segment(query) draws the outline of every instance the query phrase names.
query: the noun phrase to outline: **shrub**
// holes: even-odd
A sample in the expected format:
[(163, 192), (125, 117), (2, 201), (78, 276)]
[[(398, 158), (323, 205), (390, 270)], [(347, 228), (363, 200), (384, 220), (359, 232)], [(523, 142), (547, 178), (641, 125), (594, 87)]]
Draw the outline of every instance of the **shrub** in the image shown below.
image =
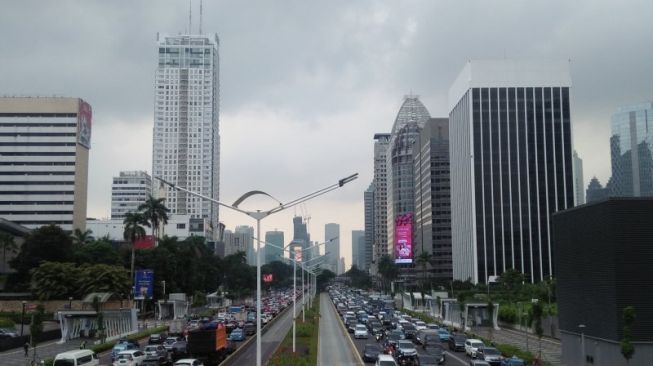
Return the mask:
[(499, 311), (498, 318), (500, 321), (512, 324), (514, 324), (517, 322), (518, 318), (517, 310), (514, 305), (510, 304), (504, 304), (499, 307)]
[(311, 337), (313, 334), (314, 325), (309, 322), (305, 322), (307, 323), (297, 323), (297, 333), (297, 337)]
[(7, 328), (12, 329), (15, 327), (15, 323), (12, 319), (4, 318), (0, 318), (0, 328)]

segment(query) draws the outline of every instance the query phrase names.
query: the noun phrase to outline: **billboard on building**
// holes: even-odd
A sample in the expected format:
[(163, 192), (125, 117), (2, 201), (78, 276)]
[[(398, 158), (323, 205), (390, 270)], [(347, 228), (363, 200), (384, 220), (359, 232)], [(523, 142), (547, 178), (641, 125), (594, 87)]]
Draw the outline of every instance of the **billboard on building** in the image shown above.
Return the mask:
[(77, 129), (77, 142), (86, 148), (90, 149), (91, 145), (90, 141), (91, 141), (92, 114), (92, 110), (90, 105), (86, 102), (80, 99), (78, 114)]
[(134, 292), (134, 299), (138, 300), (142, 300), (146, 298), (152, 299), (153, 297), (154, 273), (153, 270), (145, 269), (147, 270), (139, 270), (135, 271)]
[(263, 281), (266, 283), (271, 283), (273, 280), (273, 274), (264, 274), (263, 277)]
[(395, 220), (395, 264), (409, 264), (413, 263), (413, 236), (412, 238), (413, 230), (412, 213), (408, 213), (397, 216)]
[(294, 257), (297, 262), (302, 262), (302, 248), (298, 246), (297, 246), (293, 248), (294, 250)]

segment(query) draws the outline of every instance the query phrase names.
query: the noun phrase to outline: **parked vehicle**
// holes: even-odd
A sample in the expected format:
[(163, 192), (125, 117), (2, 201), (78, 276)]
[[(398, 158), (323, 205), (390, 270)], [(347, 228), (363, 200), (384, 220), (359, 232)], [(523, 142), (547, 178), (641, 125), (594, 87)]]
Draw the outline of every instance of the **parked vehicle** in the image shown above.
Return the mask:
[(19, 336), (14, 332), (4, 328), (0, 328), (0, 338), (13, 338)]
[(99, 366), (99, 357), (91, 350), (85, 350), (76, 350), (60, 353), (56, 355), (54, 359), (53, 366)]

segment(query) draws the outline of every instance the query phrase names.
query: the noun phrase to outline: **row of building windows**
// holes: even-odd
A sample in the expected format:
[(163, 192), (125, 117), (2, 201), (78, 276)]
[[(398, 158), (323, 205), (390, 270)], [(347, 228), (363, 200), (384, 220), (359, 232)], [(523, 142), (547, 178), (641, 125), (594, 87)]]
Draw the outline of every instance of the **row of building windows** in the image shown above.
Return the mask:
[(55, 117), (59, 118), (64, 117), (77, 117), (77, 113), (32, 113), (8, 112), (0, 113), (0, 117), (17, 117), (21, 118), (36, 117)]
[[(76, 142), (0, 142), (0, 146), (45, 146), (49, 147), (60, 146), (76, 146)], [(3, 154), (5, 154), (4, 151)]]
[(70, 161), (68, 162), (0, 162), (0, 165), (5, 166), (72, 166), (76, 165), (74, 161)]
[(73, 195), (75, 191), (10, 191), (0, 190), (0, 195)]
[(63, 210), (41, 211), (17, 211), (13, 210), (11, 211), (0, 211), (0, 215), (60, 215), (58, 214), (67, 215), (72, 215), (74, 211)]
[(0, 181), (0, 185), (74, 185), (74, 181), (70, 180), (72, 181)]
[(51, 172), (47, 171), (22, 171), (4, 172), (0, 171), (0, 176), (9, 176), (13, 175), (28, 176), (70, 176), (75, 175), (75, 171), (55, 171)]
[(75, 156), (76, 152), (2, 152), (2, 155), (7, 156)]
[(20, 201), (0, 201), (0, 205), (70, 205), (74, 204), (74, 201), (30, 201), (22, 200)]
[(29, 123), (5, 122), (0, 122), (0, 127), (31, 127), (29, 128), (36, 127), (58, 127), (56, 128), (65, 127), (77, 127), (77, 123), (60, 123), (52, 122), (48, 123), (40, 122)]

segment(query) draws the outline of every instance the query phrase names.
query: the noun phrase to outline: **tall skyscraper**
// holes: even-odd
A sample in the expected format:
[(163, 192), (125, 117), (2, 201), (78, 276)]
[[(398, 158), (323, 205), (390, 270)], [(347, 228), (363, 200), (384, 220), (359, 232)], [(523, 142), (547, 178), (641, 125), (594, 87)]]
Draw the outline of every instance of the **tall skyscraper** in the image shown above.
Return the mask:
[[(302, 216), (294, 216), (293, 219), (293, 241), (294, 245), (299, 245), (303, 250), (311, 246), (310, 237), (308, 233), (308, 228), (307, 224)], [(313, 250), (308, 251), (302, 251), (302, 257), (304, 261), (310, 260), (313, 256)]]
[(593, 177), (588, 185), (586, 192), (586, 202), (589, 203), (600, 201), (606, 199), (610, 196), (609, 188), (604, 188), (596, 177)]
[(576, 206), (580, 205), (585, 204), (585, 188), (583, 174), (583, 162), (582, 160), (574, 149), (573, 154), (573, 163), (574, 185), (574, 190), (575, 204)]
[(0, 217), (31, 229), (50, 224), (55, 224), (68, 231), (75, 229), (84, 230), (86, 225), (88, 162), (91, 135), (92, 113), (91, 106), (80, 98), (0, 97), (0, 184), (2, 184), (0, 204)]
[(653, 122), (653, 101), (619, 108), (612, 117), (611, 155), (612, 167), (612, 174), (610, 192), (612, 196), (653, 196), (653, 130), (650, 126)]
[(285, 256), (281, 248), (284, 248), (284, 232), (275, 230), (266, 232), (265, 237), (265, 242), (272, 244), (278, 247), (278, 248), (265, 244), (265, 263), (268, 264), (274, 261), (282, 261), (281, 257)]
[[(197, 35), (157, 36), (158, 50), (158, 64), (155, 75), (155, 97), (153, 143), (153, 175), (203, 195), (219, 199), (220, 136), (219, 131), (219, 76), (218, 35), (209, 36)], [(218, 205), (166, 186), (165, 190), (166, 204), (173, 214), (188, 214), (196, 218), (209, 218), (215, 233), (218, 223)], [(154, 189), (155, 194), (159, 195), (159, 189)]]
[(574, 203), (570, 109), (570, 91), (571, 81), (568, 62), (516, 62), (508, 60), (468, 62), (450, 89), (450, 134), (453, 261), (454, 279), (485, 283), (489, 276), (499, 275), (511, 267), (525, 274), (531, 282), (540, 281), (553, 274), (551, 231), (551, 213), (573, 207)]
[(389, 244), (387, 238), (387, 153), (391, 134), (374, 134), (374, 178), (373, 182), (375, 187), (374, 194), (374, 239), (372, 257), (372, 262), (376, 264), (380, 257), (389, 254)]
[[(412, 221), (414, 217), (415, 202), (414, 195), (414, 175), (413, 148), (421, 130), (430, 117), (429, 113), (417, 96), (413, 95), (406, 96), (394, 122), (386, 156), (387, 178), (387, 237), (388, 253), (394, 253), (393, 247), (395, 239), (397, 220), (402, 220), (406, 225), (406, 220)], [(412, 251), (413, 247), (408, 249)]]
[(257, 261), (256, 258), (257, 253), (255, 249), (254, 238), (254, 228), (250, 226), (242, 225), (240, 226), (236, 226), (235, 230), (235, 234), (241, 235), (242, 241), (244, 241), (244, 245), (246, 250), (247, 263), (252, 266), (255, 266)]
[(430, 118), (422, 130), (414, 148), (415, 198), (415, 255), (419, 256), (423, 251), (431, 255), (428, 268), (429, 272), (429, 277), (444, 281), (452, 279), (451, 216), (449, 140), (449, 127), (447, 118)]
[[(337, 274), (342, 274), (339, 271), (340, 247), (340, 228), (339, 224), (333, 223), (329, 223), (325, 225), (325, 242), (327, 242), (325, 250), (327, 254), (323, 268), (327, 268)], [(335, 240), (329, 241), (334, 238)]]
[(375, 230), (374, 220), (375, 216), (374, 207), (375, 207), (374, 203), (375, 187), (374, 183), (371, 183), (367, 190), (364, 193), (364, 223), (365, 227), (364, 248), (364, 253), (363, 266), (366, 271), (370, 269), (372, 259), (375, 234), (374, 230)]
[(148, 195), (152, 194), (152, 182), (151, 177), (146, 171), (122, 171), (117, 177), (113, 177), (112, 184), (111, 209), (111, 219), (124, 219), (126, 214), (130, 212), (136, 212), (139, 206), (147, 200)]
[(248, 237), (248, 234), (244, 232), (236, 233), (230, 230), (225, 230), (223, 234), (224, 246), (224, 255), (227, 256), (235, 254), (241, 252), (247, 254), (248, 247), (248, 243), (252, 237)]
[(354, 230), (350, 233), (352, 233), (352, 265), (354, 265), (360, 270), (365, 270), (365, 232), (362, 230)]

